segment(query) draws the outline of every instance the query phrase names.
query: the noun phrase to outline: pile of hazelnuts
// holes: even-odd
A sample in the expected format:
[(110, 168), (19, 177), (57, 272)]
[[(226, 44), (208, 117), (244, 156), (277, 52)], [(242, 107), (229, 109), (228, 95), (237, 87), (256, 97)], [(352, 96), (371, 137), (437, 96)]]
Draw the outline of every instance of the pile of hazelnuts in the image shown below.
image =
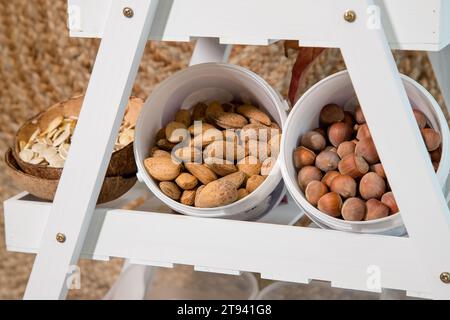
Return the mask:
[[(399, 211), (395, 198), (389, 186), (388, 182), (369, 129), (360, 106), (356, 106), (354, 114), (335, 104), (329, 104), (321, 109), (319, 120), (319, 128), (305, 133), (300, 140), (300, 144), (293, 153), (294, 164), (298, 172), (298, 183), (306, 198), (310, 203), (324, 213), (336, 218), (341, 218), (348, 221), (368, 221), (382, 218), (395, 214)], [(441, 145), (442, 141), (440, 133), (429, 126), (429, 122), (424, 113), (417, 109), (412, 109), (435, 170), (437, 170), (441, 156)]]

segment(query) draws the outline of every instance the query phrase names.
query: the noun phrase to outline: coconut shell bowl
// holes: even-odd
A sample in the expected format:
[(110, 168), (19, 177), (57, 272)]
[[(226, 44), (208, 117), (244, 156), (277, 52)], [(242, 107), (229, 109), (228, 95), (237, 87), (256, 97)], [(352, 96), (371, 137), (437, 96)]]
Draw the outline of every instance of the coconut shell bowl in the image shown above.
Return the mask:
[[(84, 96), (76, 96), (56, 104), (26, 122), (17, 132), (14, 141), (14, 146), (5, 155), (8, 172), (17, 186), (42, 199), (52, 200), (70, 148), (71, 138), (76, 125), (83, 101)], [(115, 143), (114, 148), (100, 195), (98, 203), (108, 202), (121, 196), (135, 184), (137, 171), (133, 151), (134, 127), (143, 104), (143, 99), (131, 97), (127, 106), (123, 120)]]

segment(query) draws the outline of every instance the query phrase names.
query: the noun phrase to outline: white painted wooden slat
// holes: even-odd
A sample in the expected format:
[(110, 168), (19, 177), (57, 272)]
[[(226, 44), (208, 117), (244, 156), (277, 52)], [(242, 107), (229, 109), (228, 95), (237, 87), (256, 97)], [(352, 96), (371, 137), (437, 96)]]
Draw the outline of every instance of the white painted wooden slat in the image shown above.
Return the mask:
[[(408, 290), (429, 296), (429, 291), (423, 291), (427, 284), (412, 241), (408, 238), (354, 234), (322, 229), (297, 227), (264, 223), (190, 217), (186, 216), (153, 212), (98, 208), (94, 213), (82, 251), (82, 255), (93, 258), (116, 257), (129, 259), (131, 263), (170, 267), (174, 264), (183, 264), (196, 266), (198, 270), (207, 270), (224, 273), (235, 273), (245, 271), (261, 273), (262, 278), (305, 283), (312, 279), (332, 281), (334, 286), (372, 291), (376, 290), (367, 285), (369, 280), (378, 274), (381, 287)], [(51, 204), (35, 201), (29, 201), (13, 198), (5, 202), (5, 216), (7, 249), (11, 251), (28, 252), (38, 252), (40, 243), (51, 208)], [(160, 203), (154, 202), (153, 208), (159, 208)], [(294, 204), (291, 212), (297, 210)], [(146, 206), (149, 211), (153, 207)]]
[[(275, 1), (247, 0), (188, 0), (166, 0), (160, 1), (150, 35), (150, 40), (179, 41), (188, 41), (193, 37), (215, 37), (228, 44), (244, 44), (267, 45), (271, 40), (288, 39), (298, 39), (306, 46), (338, 47), (337, 34), (335, 27), (336, 19), (341, 17), (339, 1), (333, 0), (279, 0)], [(415, 50), (438, 50), (450, 42), (450, 31), (445, 28), (450, 20), (450, 8), (446, 0), (378, 0), (374, 2), (380, 9), (380, 16), (387, 33), (388, 40), (392, 48)], [(79, 27), (71, 27), (71, 37), (102, 37), (108, 8), (112, 0), (69, 0), (69, 5), (80, 10), (72, 10), (72, 20), (76, 20), (76, 13), (80, 12)], [(372, 21), (374, 10), (360, 12), (360, 18), (366, 21)], [(346, 2), (350, 8), (351, 2)]]

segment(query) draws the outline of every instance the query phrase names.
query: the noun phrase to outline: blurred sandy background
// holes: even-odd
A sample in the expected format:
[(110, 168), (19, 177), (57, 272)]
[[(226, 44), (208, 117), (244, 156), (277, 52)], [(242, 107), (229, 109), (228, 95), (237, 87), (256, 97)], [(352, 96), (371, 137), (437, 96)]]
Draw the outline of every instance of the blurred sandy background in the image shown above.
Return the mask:
[[(99, 42), (95, 39), (69, 39), (66, 24), (66, 1), (38, 0), (0, 0), (0, 153), (3, 154), (11, 144), (15, 132), (24, 121), (52, 104), (85, 90), (94, 61)], [(192, 43), (148, 43), (133, 92), (137, 96), (145, 98), (149, 95), (156, 84), (187, 65), (192, 49)], [(267, 47), (253, 46), (235, 46), (232, 52), (231, 62), (249, 68), (263, 77), (284, 95), (286, 95), (290, 77), (290, 72), (295, 56), (285, 58), (283, 48), (279, 43)], [(0, 218), (0, 299), (18, 299), (22, 297), (34, 258), (30, 255), (6, 252), (4, 241), (3, 213)], [(81, 261), (82, 279), (82, 289), (70, 292), (69, 298), (97, 299), (102, 297), (116, 278), (123, 262), (117, 258), (108, 262)], [(434, 95), (443, 107), (442, 100), (426, 55), (422, 53), (402, 52), (395, 55), (401, 71), (416, 79)], [(308, 83), (311, 84), (328, 75), (344, 68), (344, 64), (338, 50), (329, 50), (314, 66), (312, 71), (308, 74)], [(4, 162), (0, 161), (0, 196), (2, 201), (14, 195), (19, 191), (11, 183), (4, 171)]]

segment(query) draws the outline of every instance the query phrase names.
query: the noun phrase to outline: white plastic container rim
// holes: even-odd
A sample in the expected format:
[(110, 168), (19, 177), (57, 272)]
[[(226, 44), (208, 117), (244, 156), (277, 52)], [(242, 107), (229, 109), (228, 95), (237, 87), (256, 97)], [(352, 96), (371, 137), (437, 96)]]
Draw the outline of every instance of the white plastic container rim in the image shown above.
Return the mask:
[(150, 149), (155, 143), (154, 139), (157, 131), (173, 119), (177, 109), (189, 109), (197, 102), (202, 101), (209, 102), (215, 100), (227, 102), (237, 98), (245, 102), (249, 101), (255, 103), (262, 109), (269, 113), (279, 126), (283, 127), (287, 117), (288, 105), (276, 91), (264, 80), (259, 76), (251, 71), (235, 65), (220, 63), (206, 63), (193, 66), (178, 72), (159, 84), (149, 97), (143, 107), (136, 125), (135, 134), (134, 150), (138, 171), (138, 179), (146, 184), (152, 193), (176, 212), (198, 217), (225, 218), (245, 220), (254, 220), (262, 216), (277, 204), (284, 196), (283, 192), (274, 192), (274, 190), (284, 190), (280, 167), (280, 156), (270, 174), (256, 190), (246, 197), (229, 205), (216, 208), (198, 208), (185, 205), (173, 200), (161, 192), (157, 184), (148, 174), (143, 164), (148, 155)]
[[(332, 217), (322, 212), (308, 202), (298, 185), (297, 175), (292, 156), (294, 150), (298, 145), (299, 140), (304, 133), (318, 127), (318, 119), (321, 108), (326, 104), (333, 103), (343, 106), (347, 111), (355, 108), (356, 96), (348, 71), (341, 71), (324, 79), (313, 86), (300, 98), (289, 115), (285, 125), (281, 145), (281, 171), (287, 188), (298, 205), (303, 208), (310, 219), (317, 223), (320, 227), (334, 229), (342, 231), (362, 233), (370, 233), (400, 236), (406, 233), (400, 212), (394, 215), (371, 221), (347, 221)], [(448, 181), (450, 162), (448, 158), (449, 150), (449, 129), (445, 118), (439, 105), (434, 98), (425, 88), (409, 77), (400, 75), (412, 106), (424, 112), (433, 128), (441, 133), (442, 139), (442, 156), (437, 172), (437, 177), (446, 195), (449, 191)]]

